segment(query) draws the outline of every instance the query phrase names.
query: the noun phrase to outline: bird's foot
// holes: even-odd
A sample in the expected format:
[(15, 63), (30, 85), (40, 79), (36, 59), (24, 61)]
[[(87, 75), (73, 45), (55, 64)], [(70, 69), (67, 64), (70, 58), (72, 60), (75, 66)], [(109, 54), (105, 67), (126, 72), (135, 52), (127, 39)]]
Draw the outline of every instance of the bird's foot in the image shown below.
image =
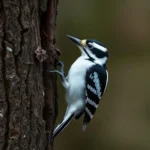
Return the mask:
[(49, 72), (54, 73), (58, 73), (56, 74), (60, 75), (62, 82), (63, 86), (66, 88), (68, 88), (68, 83), (65, 77), (64, 72), (64, 66), (63, 62), (59, 61), (57, 61), (57, 65), (60, 67), (60, 71), (56, 70), (46, 70)]

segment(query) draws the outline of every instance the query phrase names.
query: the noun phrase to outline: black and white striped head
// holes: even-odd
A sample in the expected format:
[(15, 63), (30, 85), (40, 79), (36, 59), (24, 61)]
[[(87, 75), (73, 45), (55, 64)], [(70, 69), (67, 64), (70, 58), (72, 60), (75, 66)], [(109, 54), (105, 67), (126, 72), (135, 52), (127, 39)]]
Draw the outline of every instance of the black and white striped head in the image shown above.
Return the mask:
[(89, 60), (101, 65), (106, 65), (107, 60), (109, 55), (108, 56), (108, 51), (106, 47), (101, 43), (95, 40), (85, 39), (86, 40), (81, 40), (77, 38), (70, 36), (68, 36), (72, 41), (76, 43), (76, 44), (79, 48), (81, 51), (82, 56)]

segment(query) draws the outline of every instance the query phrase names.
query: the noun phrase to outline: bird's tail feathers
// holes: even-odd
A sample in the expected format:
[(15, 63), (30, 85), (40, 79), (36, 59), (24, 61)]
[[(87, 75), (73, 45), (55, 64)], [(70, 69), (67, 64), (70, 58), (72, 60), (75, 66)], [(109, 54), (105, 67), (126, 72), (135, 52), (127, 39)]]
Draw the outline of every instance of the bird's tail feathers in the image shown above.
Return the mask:
[(82, 131), (84, 132), (85, 131), (87, 127), (87, 123), (84, 123), (83, 126)]
[(65, 118), (63, 120), (55, 129), (52, 136), (51, 141), (53, 141), (53, 140), (65, 127), (71, 122), (74, 117), (74, 114), (70, 114), (72, 115), (65, 116)]

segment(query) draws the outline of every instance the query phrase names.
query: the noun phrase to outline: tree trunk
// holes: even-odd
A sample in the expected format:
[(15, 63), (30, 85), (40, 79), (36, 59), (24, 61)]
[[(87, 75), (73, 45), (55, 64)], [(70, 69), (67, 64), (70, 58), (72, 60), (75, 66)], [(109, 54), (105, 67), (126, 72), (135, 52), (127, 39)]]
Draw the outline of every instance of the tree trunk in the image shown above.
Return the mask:
[(55, 41), (54, 37), (56, 20), (57, 0), (0, 0), (0, 150), (53, 150), (52, 143), (49, 142), (49, 138), (52, 133), (57, 111), (56, 106), (57, 93), (56, 84), (56, 76), (45, 71), (53, 68), (55, 61), (58, 57), (59, 53), (54, 47)]

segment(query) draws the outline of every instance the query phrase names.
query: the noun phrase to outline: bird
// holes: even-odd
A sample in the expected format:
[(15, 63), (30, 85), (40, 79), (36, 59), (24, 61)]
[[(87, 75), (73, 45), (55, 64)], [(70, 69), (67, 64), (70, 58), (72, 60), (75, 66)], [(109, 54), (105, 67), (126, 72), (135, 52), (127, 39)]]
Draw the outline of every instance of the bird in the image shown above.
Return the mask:
[(65, 77), (64, 72), (64, 64), (60, 61), (58, 61), (58, 66), (60, 66), (60, 71), (56, 70), (52, 70), (48, 72), (50, 72), (59, 74), (62, 80), (62, 83), (65, 89), (66, 93), (66, 101), (68, 105), (63, 119), (61, 123), (57, 125), (51, 137), (51, 141), (53, 141), (56, 136), (74, 119), (77, 119), (83, 116), (83, 126), (82, 130), (85, 131), (89, 122), (91, 121), (94, 115), (99, 104), (100, 100), (104, 93), (106, 89), (108, 82), (108, 73), (107, 68), (106, 66), (109, 55), (107, 48), (101, 43), (99, 41), (90, 39), (85, 39), (81, 40), (75, 37), (68, 35), (67, 35), (69, 39), (71, 39), (77, 46), (80, 50), (81, 52), (81, 56), (76, 59), (76, 60), (71, 66), (68, 73), (67, 77)]

